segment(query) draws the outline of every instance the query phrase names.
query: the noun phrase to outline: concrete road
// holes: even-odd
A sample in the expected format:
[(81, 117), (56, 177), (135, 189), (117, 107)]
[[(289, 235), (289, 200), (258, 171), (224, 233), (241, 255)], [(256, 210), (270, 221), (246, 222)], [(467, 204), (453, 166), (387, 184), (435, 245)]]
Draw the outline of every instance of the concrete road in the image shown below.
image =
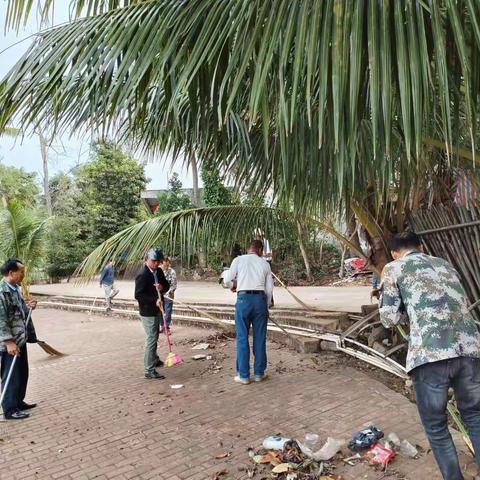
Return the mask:
[[(370, 303), (370, 287), (360, 286), (314, 287), (291, 287), (292, 292), (305, 303), (326, 310), (359, 312), (362, 305)], [(180, 301), (196, 303), (209, 303), (234, 304), (236, 296), (216, 283), (200, 281), (181, 281), (178, 286), (177, 297)], [(99, 297), (103, 297), (103, 289), (99, 287), (97, 282), (80, 285), (66, 282), (61, 284), (36, 285), (31, 288), (32, 293), (55, 295), (73, 295)], [(276, 306), (283, 307), (294, 307), (299, 306), (289, 293), (282, 287), (275, 287), (274, 297)], [(134, 294), (134, 281), (119, 281), (115, 285), (121, 290), (117, 298), (126, 299), (132, 299)]]

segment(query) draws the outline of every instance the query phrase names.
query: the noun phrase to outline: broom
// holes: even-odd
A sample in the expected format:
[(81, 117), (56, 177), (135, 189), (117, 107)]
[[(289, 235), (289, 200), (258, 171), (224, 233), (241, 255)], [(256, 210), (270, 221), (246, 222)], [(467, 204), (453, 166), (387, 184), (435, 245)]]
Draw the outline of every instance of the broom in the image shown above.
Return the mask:
[[(37, 339), (37, 343), (48, 355), (53, 356), (65, 356), (65, 354), (57, 350), (47, 343), (47, 342)], [(26, 324), (27, 327), (31, 317), (32, 309), (29, 309), (29, 312)]]
[(165, 360), (165, 366), (170, 367), (176, 365), (181, 364), (183, 361), (180, 355), (173, 352), (172, 349), (172, 343), (170, 338), (170, 334), (166, 323), (165, 312), (163, 307), (163, 303), (160, 292), (159, 288), (156, 284), (155, 286), (157, 290), (158, 298), (161, 302), (160, 310), (162, 314), (163, 324), (165, 335), (166, 335), (169, 352)]

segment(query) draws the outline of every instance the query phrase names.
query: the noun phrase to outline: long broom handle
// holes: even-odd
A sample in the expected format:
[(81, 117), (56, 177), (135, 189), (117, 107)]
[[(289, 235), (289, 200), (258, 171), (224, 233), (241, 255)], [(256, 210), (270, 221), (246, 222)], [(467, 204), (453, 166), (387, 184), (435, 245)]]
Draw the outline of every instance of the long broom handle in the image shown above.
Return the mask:
[[(18, 354), (16, 354), (13, 359), (4, 387), (3, 385), (2, 393), (0, 399), (0, 406), (2, 405), (13, 373), (14, 369), (18, 356)], [(29, 309), (29, 311), (25, 326), (26, 330), (27, 328), (31, 318), (32, 309)]]
[(163, 306), (163, 301), (161, 295), (160, 288), (159, 290), (158, 284), (154, 284), (157, 291), (158, 299), (161, 300), (161, 305), (160, 310), (162, 314), (162, 318), (163, 324), (164, 329), (167, 340), (169, 351), (171, 354), (172, 350), (172, 346), (170, 336), (168, 332), (168, 330), (165, 317), (165, 312)]
[(15, 355), (11, 365), (10, 368), (5, 384), (3, 387), (2, 392), (0, 399), (0, 406), (2, 405), (12, 376), (17, 359), (18, 355)]

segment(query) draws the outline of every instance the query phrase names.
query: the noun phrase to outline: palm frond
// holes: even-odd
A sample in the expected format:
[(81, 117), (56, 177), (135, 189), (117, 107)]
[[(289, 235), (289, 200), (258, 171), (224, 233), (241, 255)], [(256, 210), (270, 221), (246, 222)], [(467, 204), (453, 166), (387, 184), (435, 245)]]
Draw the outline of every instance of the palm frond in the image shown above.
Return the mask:
[[(464, 8), (452, 0), (431, 0), (424, 2), (361, 0), (305, 0), (297, 3), (290, 0), (218, 0), (188, 0), (112, 1), (76, 0), (72, 7), (89, 15), (40, 34), (32, 46), (3, 80), (0, 87), (0, 126), (17, 119), (23, 130), (47, 121), (55, 130), (94, 131), (101, 135), (111, 135), (151, 152), (170, 150), (177, 156), (190, 149), (232, 173), (240, 181), (250, 178), (263, 189), (273, 185), (278, 197), (302, 212), (335, 209), (363, 190), (371, 175), (384, 195), (390, 190), (398, 163), (404, 172), (415, 171), (424, 153), (424, 137), (440, 138), (450, 154), (454, 130), (466, 133), (458, 136), (458, 147), (474, 151), (478, 130), (480, 54), (480, 6), (473, 0), (463, 1)], [(36, 2), (21, 0), (9, 0), (11, 22), (24, 18)], [(38, 2), (43, 10), (53, 7), (54, 0)], [(401, 146), (401, 156), (391, 157), (397, 140)], [(369, 142), (372, 155), (364, 157), (360, 151)], [(366, 123), (370, 123), (370, 132), (364, 137)]]
[(4, 209), (0, 210), (0, 230), (2, 234), (0, 237), (0, 258), (3, 260), (7, 258), (18, 258), (23, 262), (26, 268), (26, 276), (23, 282), (28, 286), (36, 269), (39, 266), (44, 250), (48, 223), (50, 218), (44, 219), (40, 218), (34, 213), (28, 211), (15, 200), (10, 200)]
[(261, 231), (264, 237), (272, 240), (284, 236), (286, 232), (296, 231), (296, 225), (298, 221), (305, 225), (314, 225), (327, 231), (340, 241), (344, 242), (363, 257), (361, 252), (330, 225), (311, 218), (302, 217), (289, 212), (278, 209), (263, 207), (231, 205), (226, 206), (198, 208), (165, 214), (134, 225), (118, 233), (97, 247), (82, 263), (76, 272), (79, 276), (89, 279), (96, 275), (108, 259), (115, 259), (119, 265), (126, 265), (138, 262), (144, 258), (147, 251), (153, 246), (159, 246), (170, 254), (179, 247), (178, 254), (183, 258), (197, 254), (201, 249), (205, 254), (213, 249), (230, 248), (236, 243), (246, 246), (255, 236), (257, 231)]

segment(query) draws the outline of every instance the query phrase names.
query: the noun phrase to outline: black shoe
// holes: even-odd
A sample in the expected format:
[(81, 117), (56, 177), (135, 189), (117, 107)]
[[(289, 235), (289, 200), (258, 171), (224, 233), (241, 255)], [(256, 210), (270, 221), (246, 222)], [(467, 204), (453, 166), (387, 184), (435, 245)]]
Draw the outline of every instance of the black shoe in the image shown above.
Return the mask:
[(29, 404), (25, 402), (21, 402), (19, 406), (19, 409), (23, 411), (26, 410), (32, 409), (36, 407), (38, 405), (35, 403)]
[(153, 373), (149, 373), (145, 374), (145, 378), (150, 379), (157, 379), (162, 380), (160, 379), (165, 379), (165, 376), (158, 373), (159, 372), (154, 371)]
[(16, 411), (8, 415), (4, 415), (4, 418), (8, 420), (17, 420), (24, 419), (29, 417), (29, 414), (19, 410)]
[(160, 359), (157, 359), (155, 363), (155, 367), (162, 367), (164, 366), (164, 362)]

